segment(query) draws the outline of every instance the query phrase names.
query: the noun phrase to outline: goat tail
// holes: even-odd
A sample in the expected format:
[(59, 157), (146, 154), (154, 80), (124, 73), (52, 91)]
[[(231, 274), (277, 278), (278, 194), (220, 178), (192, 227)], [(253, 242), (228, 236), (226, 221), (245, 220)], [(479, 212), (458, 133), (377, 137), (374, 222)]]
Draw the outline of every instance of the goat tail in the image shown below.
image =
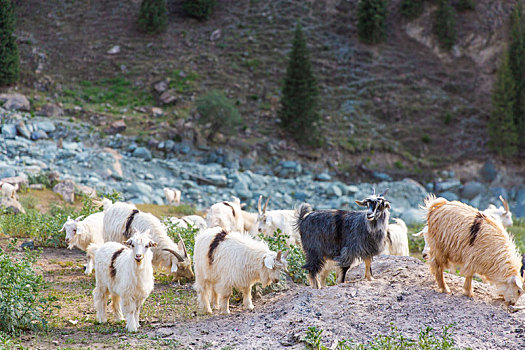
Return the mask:
[(296, 209), (296, 215), (298, 222), (304, 220), (308, 214), (310, 214), (313, 210), (311, 205), (307, 203), (304, 203), (300, 205), (298, 209)]
[(409, 231), (408, 230), (408, 229), (405, 222), (400, 218), (395, 218), (393, 219), (397, 225), (401, 227), (404, 231), (405, 232)]
[(93, 203), (98, 206), (102, 206), (105, 213), (112, 205), (113, 204), (111, 200), (107, 198), (104, 198), (100, 201), (94, 200)]
[(98, 244), (92, 243), (87, 247), (86, 251), (88, 256), (92, 257), (94, 259), (96, 252), (100, 247)]
[(444, 205), (449, 202), (445, 198), (439, 197), (437, 197), (433, 194), (429, 194), (424, 200), (424, 205), (420, 207), (428, 218), (429, 213), (438, 208)]

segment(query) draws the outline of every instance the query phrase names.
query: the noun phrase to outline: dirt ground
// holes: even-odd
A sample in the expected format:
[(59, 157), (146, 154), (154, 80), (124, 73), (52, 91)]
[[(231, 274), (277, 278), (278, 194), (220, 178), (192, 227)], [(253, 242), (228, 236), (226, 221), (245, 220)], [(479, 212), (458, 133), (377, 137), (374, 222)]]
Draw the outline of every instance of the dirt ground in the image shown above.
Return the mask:
[[(137, 334), (126, 334), (123, 323), (115, 324), (110, 316), (110, 322), (103, 325), (96, 324), (91, 295), (95, 277), (83, 275), (84, 254), (78, 250), (46, 249), (38, 264), (43, 269), (47, 280), (51, 282), (52, 293), (59, 297), (62, 308), (51, 317), (49, 333), (24, 334), (20, 339), (22, 344), (32, 349), (81, 348), (121, 348), (234, 349), (302, 349), (306, 346), (300, 339), (305, 336), (308, 327), (315, 326), (322, 330), (326, 346), (330, 347), (343, 339), (365, 342), (381, 334), (389, 334), (392, 323), (403, 335), (415, 338), (426, 325), (440, 331), (443, 326), (454, 324), (452, 329), (457, 346), (475, 349), (525, 349), (525, 311), (509, 314), (501, 301), (493, 300), (493, 288), (474, 280), (474, 299), (469, 299), (461, 294), (463, 277), (447, 274), (446, 279), (452, 289), (452, 296), (437, 292), (435, 283), (424, 263), (414, 258), (381, 256), (373, 261), (374, 281), (363, 280), (363, 265), (351, 270), (345, 284), (314, 290), (309, 287), (292, 284), (288, 290), (265, 295), (254, 301), (255, 308), (252, 312), (243, 310), (240, 304), (234, 302), (229, 315), (204, 316), (197, 313), (196, 296), (189, 283), (181, 284), (157, 275), (154, 293), (146, 301), (141, 317), (141, 328)], [(525, 304), (525, 297), (518, 304)]]

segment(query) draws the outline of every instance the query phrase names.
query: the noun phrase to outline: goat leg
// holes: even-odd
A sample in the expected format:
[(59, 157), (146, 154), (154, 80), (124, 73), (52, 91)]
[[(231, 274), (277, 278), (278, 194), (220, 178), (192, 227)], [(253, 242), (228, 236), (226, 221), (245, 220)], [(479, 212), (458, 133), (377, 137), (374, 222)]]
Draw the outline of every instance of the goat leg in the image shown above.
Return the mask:
[(364, 259), (365, 263), (365, 278), (370, 281), (374, 279), (372, 276), (372, 271), (371, 266), (372, 258), (366, 258)]

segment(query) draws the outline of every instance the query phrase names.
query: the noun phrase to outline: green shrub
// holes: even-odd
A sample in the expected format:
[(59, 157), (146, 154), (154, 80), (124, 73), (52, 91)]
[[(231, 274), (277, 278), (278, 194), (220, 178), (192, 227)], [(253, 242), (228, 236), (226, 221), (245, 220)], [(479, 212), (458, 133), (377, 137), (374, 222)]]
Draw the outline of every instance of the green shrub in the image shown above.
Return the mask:
[(456, 32), (456, 26), (455, 15), (454, 10), (450, 4), (449, 0), (439, 0), (438, 8), (434, 14), (433, 31), (437, 37), (439, 45), (442, 49), (449, 50), (455, 45), (457, 33)]
[(0, 250), (0, 331), (10, 334), (18, 334), (24, 330), (42, 328), (47, 327), (47, 317), (56, 300), (56, 297), (48, 297), (43, 294), (47, 286), (42, 275), (38, 274), (33, 270), (33, 266), (38, 256), (36, 252), (26, 251), (22, 258), (10, 258), (5, 252)]
[(42, 184), (45, 188), (52, 189), (57, 183), (57, 182), (54, 178), (52, 182), (49, 176), (50, 172), (41, 172), (32, 176), (31, 173), (28, 177), (28, 183), (31, 184)]
[(381, 42), (386, 39), (386, 27), (387, 5), (387, 0), (361, 0), (358, 5), (358, 19), (357, 30), (359, 38), (363, 43), (373, 44)]
[(20, 72), (20, 60), (18, 48), (14, 35), (16, 19), (14, 5), (11, 0), (0, 0), (0, 86), (13, 84), (19, 80)]
[[(460, 348), (455, 346), (455, 342), (450, 331), (451, 325), (443, 327), (440, 337), (432, 328), (428, 326), (420, 331), (417, 339), (408, 338), (404, 336), (392, 325), (390, 335), (380, 335), (365, 344), (356, 343), (350, 340), (341, 340), (337, 342), (335, 349), (340, 350), (459, 350)], [(323, 338), (322, 336), (323, 330), (314, 326), (307, 329), (306, 336), (301, 340), (306, 344), (306, 348), (312, 350), (326, 350), (334, 348), (323, 345)]]
[(165, 29), (167, 25), (167, 9), (166, 0), (143, 0), (141, 4), (139, 16), (138, 20), (138, 24), (141, 30), (148, 33), (157, 33)]
[(195, 235), (199, 232), (198, 228), (191, 225), (187, 228), (183, 228), (173, 223), (169, 220), (167, 218), (163, 218), (162, 223), (166, 226), (168, 235), (175, 243), (179, 243), (180, 237), (184, 241), (186, 248), (189, 254), (193, 257), (194, 248), (195, 242)]
[(242, 122), (241, 116), (233, 102), (226, 97), (221, 91), (215, 90), (210, 91), (196, 100), (197, 111), (200, 115), (199, 123), (204, 124), (211, 123), (208, 134), (208, 139), (212, 140), (218, 131), (222, 132), (223, 134), (232, 135), (236, 133), (236, 129)]
[(458, 0), (455, 4), (456, 9), (461, 12), (472, 10), (475, 10), (475, 2), (472, 0)]
[(199, 19), (208, 19), (212, 12), (216, 4), (216, 0), (184, 0), (183, 5), (185, 12), (189, 15)]
[(281, 122), (281, 126), (293, 136), (299, 142), (315, 145), (319, 145), (321, 141), (319, 129), (321, 117), (318, 110), (319, 98), (318, 84), (315, 78), (310, 60), (310, 55), (306, 43), (306, 39), (300, 23), (297, 23), (292, 46), (292, 50), (290, 53), (286, 74), (282, 91), (281, 107), (278, 113)]
[(426, 0), (402, 0), (400, 3), (400, 9), (401, 15), (405, 18), (410, 19), (414, 19), (419, 17), (422, 13), (424, 9), (424, 1)]

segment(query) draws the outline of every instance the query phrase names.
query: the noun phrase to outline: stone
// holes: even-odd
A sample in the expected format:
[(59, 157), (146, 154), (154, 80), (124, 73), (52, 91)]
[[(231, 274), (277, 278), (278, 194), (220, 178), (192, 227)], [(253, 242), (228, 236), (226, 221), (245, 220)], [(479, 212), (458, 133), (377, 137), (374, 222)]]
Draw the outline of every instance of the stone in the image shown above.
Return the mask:
[(23, 95), (18, 93), (13, 93), (15, 94), (0, 94), (0, 102), (4, 102), (3, 107), (4, 109), (11, 110), (20, 110), (29, 111), (30, 109), (30, 103), (28, 99)]
[(461, 197), (470, 200), (475, 199), (473, 198), (485, 191), (486, 187), (481, 183), (476, 181), (472, 181), (467, 183), (466, 183), (461, 190)]
[(157, 107), (152, 107), (151, 110), (152, 115), (156, 118), (160, 117), (164, 115), (164, 111), (161, 108)]
[(160, 95), (159, 99), (161, 103), (166, 105), (173, 104), (177, 102), (177, 94), (175, 90), (171, 89), (166, 91), (165, 91)]
[(63, 116), (63, 110), (58, 105), (54, 104), (44, 104), (39, 112), (40, 115), (48, 117), (54, 117)]
[(55, 131), (56, 129), (56, 128), (53, 122), (48, 121), (44, 121), (42, 122), (37, 122), (35, 125), (37, 130), (39, 130), (43, 131), (47, 133), (51, 133)]
[(220, 39), (221, 35), (221, 29), (217, 29), (213, 31), (210, 36), (210, 41), (218, 41), (216, 40)]
[(106, 52), (108, 53), (106, 54), (113, 55), (120, 53), (121, 50), (119, 45), (116, 45), (114, 46)]
[(329, 181), (331, 180), (331, 176), (327, 173), (323, 173), (316, 175), (315, 179), (319, 181)]
[(389, 175), (385, 173), (379, 172), (374, 171), (372, 174), (373, 177), (381, 181), (392, 181), (392, 177)]
[(111, 123), (108, 128), (105, 129), (104, 132), (109, 135), (113, 135), (125, 131), (127, 126), (123, 119), (121, 119)]
[(139, 158), (149, 161), (152, 159), (152, 155), (150, 151), (147, 148), (143, 147), (137, 147), (133, 152), (133, 156)]
[(2, 127), (2, 131), (1, 133), (4, 138), (9, 139), (13, 139), (15, 138), (17, 133), (17, 129), (15, 124), (4, 124)]
[(16, 176), (16, 172), (14, 168), (10, 166), (5, 166), (7, 167), (0, 167), (0, 178), (8, 178)]
[(24, 121), (19, 121), (16, 125), (17, 130), (20, 135), (27, 139), (30, 139), (31, 135)]
[(97, 198), (97, 194), (96, 189), (85, 185), (76, 184), (75, 187), (78, 191), (92, 198)]
[(74, 196), (75, 186), (74, 182), (70, 179), (67, 179), (57, 184), (53, 187), (53, 192), (60, 194), (65, 201), (69, 203), (73, 203), (74, 201)]
[(37, 130), (31, 133), (31, 140), (35, 140), (34, 141), (41, 139), (45, 139), (49, 138), (49, 137), (45, 131), (39, 130)]
[(434, 190), (439, 193), (441, 192), (454, 190), (459, 188), (461, 186), (461, 182), (457, 179), (454, 179), (450, 180), (441, 182), (437, 182), (434, 187)]
[(35, 190), (43, 190), (44, 188), (43, 184), (30, 184), (29, 187), (30, 189)]
[(492, 160), (491, 161), (490, 159), (485, 162), (483, 166), (480, 170), (480, 174), (484, 180), (488, 182), (492, 182), (497, 176), (498, 173), (496, 168)]
[(225, 175), (217, 174), (209, 174), (211, 175), (206, 175), (205, 178), (214, 185), (219, 187), (223, 187), (227, 185), (227, 179)]
[(439, 194), (439, 196), (444, 198), (450, 201), (454, 201), (459, 200), (459, 196), (456, 193), (448, 191), (446, 191), (444, 192)]
[(349, 185), (348, 187), (347, 185), (347, 189), (350, 194), (354, 194), (359, 191), (359, 188), (357, 186), (353, 185)]
[(25, 213), (25, 211), (21, 204), (15, 199), (13, 198), (4, 197), (0, 197), (0, 208), (3, 208), (8, 210), (15, 214), (21, 213)]
[(165, 79), (154, 84), (154, 89), (157, 93), (161, 94), (162, 93), (168, 89), (168, 83)]
[(13, 185), (17, 185), (17, 183), (19, 187), (26, 186), (28, 185), (28, 178), (26, 174), (21, 174), (21, 175), (9, 177), (7, 177), (0, 179), (1, 182), (5, 182), (9, 183)]
[(326, 192), (328, 196), (333, 197), (339, 197), (343, 195), (342, 191), (339, 186), (335, 185), (329, 185)]
[(420, 224), (426, 221), (424, 215), (421, 210), (414, 208), (408, 208), (402, 212), (401, 218), (405, 221), (405, 223), (409, 225), (414, 224)]
[[(507, 190), (503, 187), (492, 187), (490, 188), (490, 192), (494, 197), (498, 198), (501, 195), (504, 199), (508, 200), (509, 199), (509, 195)], [(498, 200), (499, 205), (502, 205), (501, 201)]]

